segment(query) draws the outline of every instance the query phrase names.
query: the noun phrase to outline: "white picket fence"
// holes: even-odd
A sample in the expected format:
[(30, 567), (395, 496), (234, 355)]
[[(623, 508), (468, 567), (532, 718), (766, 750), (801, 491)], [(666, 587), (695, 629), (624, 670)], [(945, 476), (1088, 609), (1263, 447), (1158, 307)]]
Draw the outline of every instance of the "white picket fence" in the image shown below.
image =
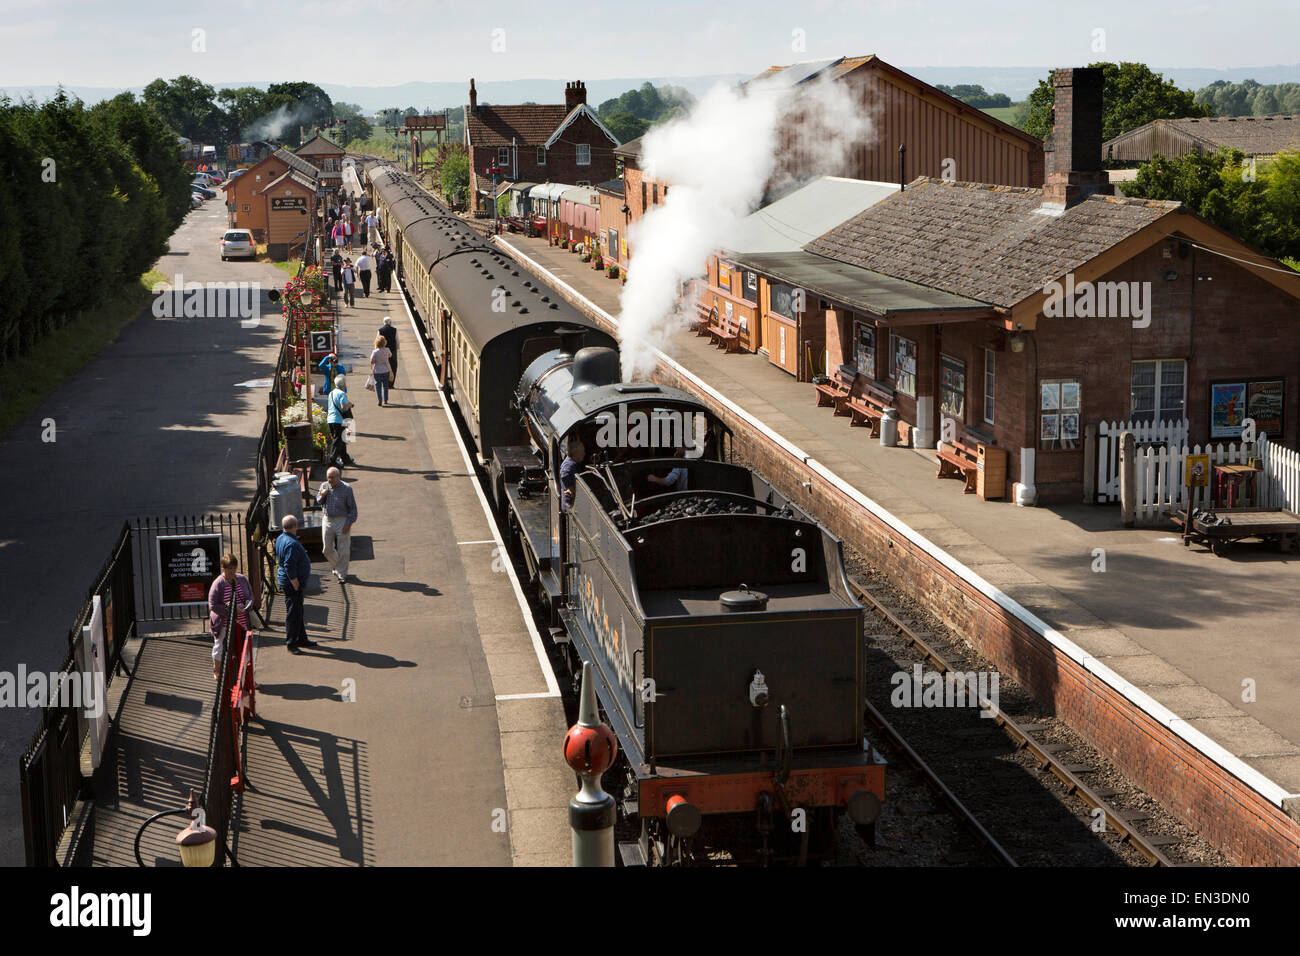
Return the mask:
[[(1180, 447), (1149, 447), (1137, 453), (1134, 461), (1136, 497), (1135, 519), (1140, 525), (1160, 522), (1166, 511), (1186, 507), (1190, 498), (1191, 508), (1212, 508), (1213, 484), (1213, 465), (1244, 463), (1251, 457), (1261, 457), (1263, 470), (1256, 478), (1256, 492), (1259, 506), (1300, 511), (1300, 453), (1261, 438), (1256, 444), (1239, 444)], [(1184, 468), (1188, 454), (1209, 456), (1212, 477), (1206, 487), (1188, 489), (1185, 484)]]
[(1133, 432), (1137, 443), (1162, 443), (1176, 449), (1186, 445), (1189, 432), (1189, 423), (1187, 419), (1173, 422), (1156, 422), (1142, 421), (1120, 422), (1099, 422), (1097, 429), (1097, 469), (1096, 502), (1118, 502), (1120, 498), (1120, 471), (1119, 467), (1120, 437), (1125, 430)]

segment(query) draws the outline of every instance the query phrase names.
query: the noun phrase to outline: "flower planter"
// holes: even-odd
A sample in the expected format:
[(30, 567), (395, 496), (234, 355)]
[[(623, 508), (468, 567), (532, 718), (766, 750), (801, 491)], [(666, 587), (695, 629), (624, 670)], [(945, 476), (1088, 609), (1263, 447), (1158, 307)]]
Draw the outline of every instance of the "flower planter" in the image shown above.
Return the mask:
[(619, 270), (617, 266), (609, 266), (606, 271), (608, 278), (615, 279), (619, 279)]

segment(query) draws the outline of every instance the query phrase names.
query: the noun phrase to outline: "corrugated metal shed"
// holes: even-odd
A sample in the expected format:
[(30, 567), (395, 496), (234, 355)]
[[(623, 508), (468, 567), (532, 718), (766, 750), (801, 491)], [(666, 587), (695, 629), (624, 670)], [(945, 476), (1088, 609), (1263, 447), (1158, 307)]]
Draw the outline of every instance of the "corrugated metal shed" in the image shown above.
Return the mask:
[(1123, 162), (1147, 162), (1156, 154), (1176, 158), (1195, 151), (1213, 152), (1221, 148), (1235, 148), (1250, 156), (1269, 156), (1288, 149), (1300, 149), (1300, 115), (1277, 115), (1273, 116), (1213, 117), (1199, 117), (1155, 120), (1104, 143), (1101, 151), (1105, 158)]

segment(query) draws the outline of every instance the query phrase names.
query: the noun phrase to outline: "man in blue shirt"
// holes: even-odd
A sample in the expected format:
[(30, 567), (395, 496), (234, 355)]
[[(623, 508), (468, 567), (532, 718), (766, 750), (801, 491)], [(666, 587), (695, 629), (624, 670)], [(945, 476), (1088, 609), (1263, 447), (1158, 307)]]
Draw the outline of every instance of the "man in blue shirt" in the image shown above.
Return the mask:
[(299, 654), (302, 647), (313, 647), (317, 644), (307, 638), (304, 619), (304, 593), (311, 571), (311, 564), (307, 552), (296, 536), (298, 526), (297, 519), (292, 515), (286, 515), (282, 521), (282, 533), (274, 543), (278, 569), (277, 579), (285, 599), (286, 611), (286, 646), (290, 653)]
[(327, 378), (325, 392), (327, 393), (333, 390), (334, 386), (335, 376), (346, 373), (347, 371), (346, 367), (338, 361), (336, 353), (331, 353), (322, 359), (318, 366), (319, 370), (325, 374)]
[(340, 470), (336, 467), (330, 467), (327, 472), (327, 480), (321, 486), (317, 494), (317, 500), (322, 506), (325, 513), (324, 540), (324, 553), (332, 566), (332, 573), (341, 581), (346, 581), (350, 554), (350, 530), (357, 520), (358, 514), (355, 495), (351, 485), (341, 480)]

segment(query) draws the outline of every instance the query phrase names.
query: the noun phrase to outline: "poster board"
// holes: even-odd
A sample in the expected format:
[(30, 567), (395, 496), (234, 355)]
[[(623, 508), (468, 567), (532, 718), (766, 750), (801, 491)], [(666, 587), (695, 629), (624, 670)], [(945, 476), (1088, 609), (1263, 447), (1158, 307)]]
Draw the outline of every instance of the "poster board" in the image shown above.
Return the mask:
[(156, 555), (159, 586), (160, 607), (182, 607), (206, 604), (210, 585), (219, 571), (224, 537), (220, 532), (206, 534), (157, 536)]
[(107, 711), (106, 694), (107, 674), (104, 626), (105, 617), (101, 596), (94, 594), (90, 621), (83, 629), (82, 640), (79, 647), (78, 664), (82, 686), (79, 704), (86, 717), (89, 730), (88, 737), (92, 770), (97, 770), (101, 762), (107, 738), (109, 721)]

